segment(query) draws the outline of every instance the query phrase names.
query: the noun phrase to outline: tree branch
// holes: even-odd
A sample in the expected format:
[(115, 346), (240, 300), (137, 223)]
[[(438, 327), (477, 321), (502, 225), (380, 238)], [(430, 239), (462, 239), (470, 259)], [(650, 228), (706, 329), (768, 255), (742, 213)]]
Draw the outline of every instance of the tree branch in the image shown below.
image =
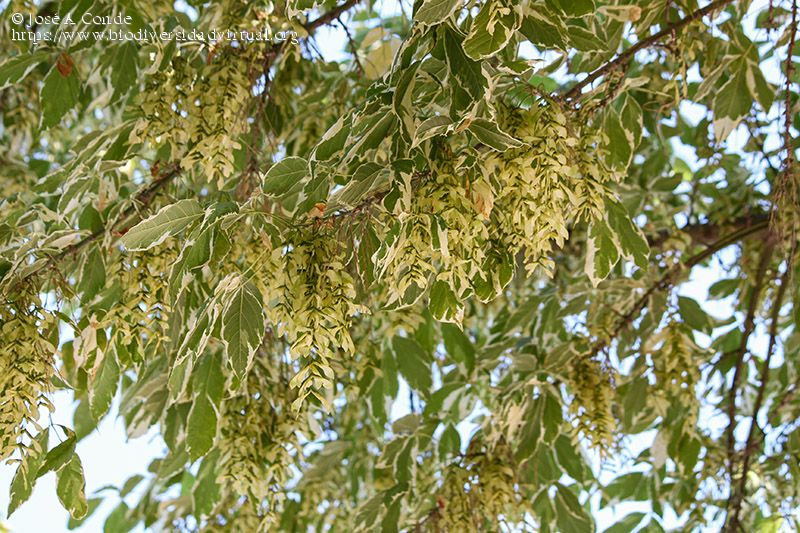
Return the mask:
[(734, 0), (715, 0), (706, 6), (693, 12), (682, 19), (666, 26), (656, 33), (646, 38), (640, 40), (608, 62), (588, 74), (586, 78), (582, 79), (562, 96), (563, 101), (573, 99), (579, 96), (583, 88), (589, 85), (597, 79), (629, 61), (638, 52), (655, 44), (663, 38), (682, 29), (689, 24), (700, 19), (706, 15), (731, 3)]
[(334, 21), (344, 13), (359, 3), (362, 0), (348, 0), (343, 4), (323, 14), (316, 19), (305, 24), (304, 27), (309, 34), (313, 33), (318, 27), (329, 24)]
[(41, 267), (31, 271), (26, 274), (12, 285), (12, 293), (28, 280), (39, 273), (48, 266), (55, 268), (59, 262), (81, 250), (107, 233), (115, 231), (123, 233), (133, 225), (132, 218), (137, 216), (142, 208), (146, 208), (152, 201), (160, 190), (180, 174), (181, 168), (177, 162), (170, 164), (149, 184), (134, 195), (132, 203), (121, 214), (116, 223), (109, 227), (104, 225), (80, 240), (66, 247), (57, 254), (49, 257)]
[(764, 285), (766, 271), (773, 253), (774, 243), (772, 238), (768, 238), (761, 256), (755, 275), (754, 284), (748, 302), (748, 308), (744, 323), (744, 328), (737, 353), (737, 357), (729, 395), (727, 412), (728, 418), (728, 425), (726, 430), (728, 459), (730, 475), (732, 481), (736, 439), (734, 434), (736, 425), (736, 401), (740, 379), (749, 338), (755, 327), (755, 315), (757, 311), (761, 291)]
[[(767, 230), (768, 213), (755, 213), (742, 216), (723, 223), (707, 222), (688, 224), (679, 229), (680, 233), (689, 236), (693, 242), (706, 245), (714, 244), (720, 237), (723, 230), (734, 227), (737, 231), (760, 231)], [(647, 237), (650, 248), (658, 248), (671, 237), (675, 235), (675, 229), (665, 229)]]
[(780, 279), (780, 285), (774, 300), (770, 320), (769, 341), (753, 411), (751, 423), (745, 443), (742, 460), (742, 470), (740, 475), (738, 489), (733, 492), (730, 505), (731, 510), (728, 514), (725, 530), (733, 532), (738, 531), (740, 527), (739, 520), (742, 505), (745, 495), (747, 475), (749, 471), (752, 453), (755, 447), (753, 441), (757, 424), (757, 416), (762, 407), (767, 383), (769, 379), (770, 365), (778, 336), (778, 323), (780, 316), (780, 312), (789, 282), (789, 278), (792, 267), (792, 254), (789, 255), (786, 268)]
[[(765, 220), (759, 223), (740, 228), (710, 244), (702, 251), (690, 257), (684, 262), (679, 263), (670, 269), (643, 293), (628, 312), (621, 315), (619, 320), (613, 329), (610, 339), (616, 338), (626, 328), (632, 323), (645, 307), (649, 298), (654, 292), (666, 289), (674, 283), (674, 278), (685, 268), (692, 268), (726, 247), (747, 237), (759, 232), (767, 227), (768, 222)], [(609, 340), (600, 338), (594, 343), (590, 352), (591, 357), (596, 355), (609, 344)]]

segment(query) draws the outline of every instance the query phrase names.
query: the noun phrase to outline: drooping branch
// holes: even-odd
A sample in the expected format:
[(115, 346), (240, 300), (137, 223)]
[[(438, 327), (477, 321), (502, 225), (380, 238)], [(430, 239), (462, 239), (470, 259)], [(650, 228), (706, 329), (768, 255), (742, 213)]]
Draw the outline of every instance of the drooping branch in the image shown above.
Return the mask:
[(758, 233), (767, 228), (768, 221), (763, 221), (740, 228), (710, 244), (700, 252), (690, 257), (686, 261), (677, 264), (665, 273), (639, 297), (631, 308), (626, 313), (621, 314), (608, 339), (604, 338), (598, 339), (592, 346), (589, 355), (593, 357), (608, 346), (609, 341), (615, 338), (636, 319), (645, 307), (651, 295), (658, 291), (667, 289), (674, 283), (675, 279), (683, 270), (692, 268), (726, 247), (747, 237)]
[(794, 49), (796, 44), (798, 24), (798, 9), (797, 0), (792, 0), (791, 16), (785, 65), (785, 86), (783, 140), (785, 155), (782, 171), (778, 173), (775, 179), (773, 206), (771, 213), (771, 227), (782, 237), (788, 237), (793, 251), (796, 245), (798, 213), (794, 212), (797, 208), (798, 198), (800, 194), (795, 167), (795, 156), (791, 131), (794, 114), (792, 110), (792, 79), (795, 68), (794, 63)]
[(661, 39), (679, 31), (691, 23), (733, 2), (733, 0), (715, 0), (706, 6), (691, 13), (685, 17), (671, 24), (664, 26), (661, 30), (650, 36), (640, 40), (608, 62), (602, 65), (590, 73), (583, 79), (578, 82), (561, 97), (565, 100), (573, 100), (579, 96), (582, 90), (596, 80), (628, 62), (637, 53), (658, 43)]
[(728, 418), (728, 425), (726, 430), (729, 470), (733, 479), (733, 472), (735, 449), (736, 405), (739, 383), (744, 365), (744, 359), (747, 353), (747, 346), (749, 339), (755, 328), (755, 317), (761, 292), (765, 284), (766, 271), (773, 254), (774, 242), (769, 236), (761, 255), (754, 279), (753, 285), (748, 302), (748, 307), (744, 322), (744, 329), (736, 355), (736, 361), (731, 385), (729, 393), (727, 412)]
[(123, 233), (138, 221), (140, 213), (148, 207), (159, 191), (167, 185), (182, 172), (180, 166), (177, 162), (165, 166), (158, 174), (156, 178), (134, 195), (131, 203), (110, 226), (104, 225), (52, 256), (48, 257), (41, 267), (30, 271), (14, 283), (12, 293), (24, 283), (48, 267), (55, 268), (63, 260), (75, 254), (95, 241), (109, 233)]
[(751, 419), (751, 423), (745, 443), (742, 459), (742, 468), (739, 478), (738, 488), (734, 488), (731, 500), (726, 527), (726, 531), (738, 531), (740, 527), (740, 519), (741, 507), (745, 497), (746, 483), (751, 461), (752, 454), (755, 448), (754, 440), (758, 414), (762, 408), (766, 387), (769, 379), (771, 359), (774, 353), (778, 337), (778, 324), (780, 317), (780, 311), (782, 307), (791, 274), (793, 254), (790, 255), (786, 263), (786, 269), (780, 278), (780, 284), (773, 302), (770, 320), (769, 339), (766, 355), (763, 365), (759, 385)]
[[(45, 268), (50, 267), (54, 268), (63, 260), (75, 254), (98, 239), (109, 233), (123, 233), (137, 221), (139, 213), (148, 207), (158, 192), (181, 173), (181, 169), (178, 163), (171, 163), (165, 166), (154, 180), (135, 194), (130, 206), (125, 209), (115, 223), (109, 226), (104, 225), (78, 241), (66, 247), (57, 254), (47, 258), (41, 267), (30, 271), (12, 285), (12, 293), (28, 280), (37, 275)], [(361, 0), (349, 0), (343, 4), (323, 14), (319, 17), (307, 23), (304, 27), (310, 35), (318, 28), (335, 20), (348, 10), (355, 6)], [(283, 43), (275, 43), (265, 57), (265, 66), (267, 72), (278, 56)]]

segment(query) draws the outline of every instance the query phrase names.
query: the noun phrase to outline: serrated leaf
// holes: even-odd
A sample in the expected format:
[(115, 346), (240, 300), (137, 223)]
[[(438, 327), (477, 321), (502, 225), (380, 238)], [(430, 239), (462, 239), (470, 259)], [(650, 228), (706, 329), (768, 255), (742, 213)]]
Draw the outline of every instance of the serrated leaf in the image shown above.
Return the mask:
[(219, 416), (219, 407), (222, 400), (225, 381), (220, 358), (217, 351), (201, 358), (192, 376), (193, 400), (187, 423), (186, 443), (189, 454), (190, 460), (193, 461), (206, 454), (212, 447), (217, 431)]
[(619, 253), (610, 230), (604, 220), (595, 220), (590, 224), (586, 246), (586, 251), (584, 267), (584, 271), (589, 278), (593, 286), (595, 287), (610, 274), (611, 270), (615, 266), (619, 259)]
[(472, 23), (470, 31), (464, 41), (463, 46), (465, 54), (475, 60), (482, 60), (491, 57), (504, 48), (508, 43), (521, 23), (521, 18), (518, 12), (514, 7), (495, 1), (491, 1), (484, 4)]
[(486, 119), (480, 118), (476, 118), (470, 123), (468, 128), (480, 142), (497, 151), (502, 152), (511, 148), (515, 148), (523, 145), (520, 141), (501, 131), (495, 123)]
[(185, 199), (172, 204), (162, 207), (157, 213), (134, 226), (121, 237), (120, 242), (128, 251), (140, 251), (149, 249), (162, 243), (169, 237), (176, 234), (201, 218), (204, 212), (197, 200), (191, 199)]
[(241, 284), (236, 288), (222, 311), (222, 325), (221, 334), (225, 349), (227, 363), (240, 380), (244, 379), (248, 370), (251, 365), (256, 351), (262, 341), (265, 330), (265, 324), (263, 314), (263, 299), (257, 287), (252, 282), (246, 282)]
[(397, 363), (398, 369), (402, 375), (413, 389), (428, 394), (432, 385), (432, 378), (430, 365), (430, 361), (427, 355), (418, 343), (412, 339), (398, 336), (393, 339), (392, 344)]
[(303, 157), (287, 157), (276, 163), (263, 175), (263, 189), (266, 194), (274, 196), (280, 196), (288, 192), (294, 187), (301, 183), (309, 174), (308, 163)]
[[(98, 368), (94, 369), (90, 384), (89, 397), (90, 411), (94, 420), (99, 420), (108, 412), (117, 389), (120, 373), (120, 369), (115, 350), (109, 348), (102, 356), (102, 360)], [(100, 353), (98, 350), (98, 358)]]
[(35, 445), (29, 447), (28, 451), (18, 465), (10, 485), (9, 502), (7, 516), (10, 516), (23, 503), (29, 499), (32, 493), (36, 480), (39, 476), (39, 471), (44, 461), (48, 445), (49, 428), (46, 428), (35, 437)]
[(42, 129), (47, 129), (58, 124), (63, 116), (70, 110), (77, 105), (79, 101), (81, 88), (77, 70), (73, 68), (65, 75), (59, 67), (60, 62), (53, 66), (44, 80), (40, 93), (40, 100), (42, 108), (42, 112), (40, 125)]
[(57, 481), (56, 492), (60, 502), (69, 513), (72, 518), (77, 519), (83, 518), (88, 512), (88, 505), (85, 493), (85, 482), (83, 470), (80, 459), (77, 455), (72, 455), (72, 457), (66, 465), (57, 472)]
[(441, 23), (453, 14), (461, 6), (461, 0), (423, 0), (423, 3), (414, 15), (414, 21), (428, 25), (432, 25)]

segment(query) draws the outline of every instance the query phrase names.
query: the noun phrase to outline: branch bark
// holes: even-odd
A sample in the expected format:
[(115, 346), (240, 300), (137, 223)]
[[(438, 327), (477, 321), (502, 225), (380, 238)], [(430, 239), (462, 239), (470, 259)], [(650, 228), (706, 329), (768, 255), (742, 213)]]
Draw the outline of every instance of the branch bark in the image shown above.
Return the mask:
[(682, 29), (691, 23), (731, 3), (734, 0), (715, 0), (706, 6), (691, 13), (678, 21), (666, 26), (656, 33), (640, 40), (608, 62), (594, 70), (576, 84), (562, 96), (562, 100), (573, 100), (578, 97), (583, 89), (602, 76), (625, 64), (638, 52), (654, 45), (663, 38)]
[[(655, 292), (666, 289), (674, 283), (674, 279), (682, 270), (691, 268), (701, 263), (714, 254), (728, 246), (745, 238), (753, 235), (767, 228), (768, 221), (766, 220), (740, 228), (710, 244), (700, 252), (690, 257), (684, 262), (678, 264), (671, 268), (642, 294), (627, 313), (623, 314), (615, 326), (610, 339), (615, 338), (636, 319), (647, 304), (649, 297)], [(595, 356), (608, 345), (609, 341), (605, 339), (600, 339), (594, 343), (590, 352), (590, 356)]]
[(110, 226), (103, 226), (76, 242), (66, 247), (57, 254), (47, 258), (40, 268), (30, 271), (21, 278), (15, 281), (9, 292), (13, 294), (23, 284), (46, 268), (56, 268), (59, 262), (75, 254), (98, 239), (110, 232), (117, 232), (124, 233), (138, 220), (140, 211), (148, 206), (160, 190), (168, 184), (182, 172), (178, 162), (167, 165), (154, 180), (135, 194), (132, 203), (121, 213), (116, 222)]
[(736, 402), (741, 374), (747, 352), (748, 340), (755, 328), (755, 318), (761, 293), (765, 280), (766, 271), (773, 254), (774, 244), (772, 237), (768, 239), (762, 252), (756, 272), (753, 287), (748, 302), (748, 308), (744, 323), (744, 329), (737, 352), (737, 356), (731, 386), (729, 393), (727, 412), (728, 418), (728, 425), (726, 429), (728, 462), (731, 481), (733, 481), (733, 472), (736, 440), (734, 434), (736, 426)]
[(307, 23), (304, 27), (309, 34), (313, 33), (318, 27), (332, 23), (344, 13), (359, 3), (362, 0), (348, 0), (341, 5), (336, 7), (325, 13), (316, 19)]
[[(55, 255), (47, 258), (47, 260), (41, 267), (29, 272), (14, 282), (10, 290), (12, 294), (23, 284), (39, 273), (45, 268), (50, 267), (55, 268), (59, 262), (75, 254), (98, 239), (110, 232), (118, 232), (123, 233), (133, 225), (133, 219), (138, 221), (138, 214), (142, 209), (147, 207), (159, 191), (181, 173), (181, 169), (178, 163), (170, 163), (151, 183), (135, 194), (134, 200), (129, 207), (124, 210), (116, 223), (109, 227), (105, 225), (82, 239), (68, 246)], [(348, 0), (348, 1), (306, 24), (304, 27), (309, 34), (313, 33), (319, 27), (328, 24), (337, 19), (343, 13), (358, 4), (360, 0)], [(275, 61), (283, 43), (272, 46), (272, 52), (265, 61), (270, 65)]]
[(793, 265), (792, 261), (793, 257), (790, 253), (787, 263), (786, 269), (780, 278), (780, 285), (774, 300), (770, 320), (769, 341), (765, 359), (763, 364), (758, 391), (753, 409), (752, 419), (745, 443), (742, 460), (742, 468), (738, 486), (733, 492), (730, 505), (731, 509), (727, 517), (725, 531), (735, 532), (741, 528), (740, 519), (741, 507), (745, 496), (747, 475), (749, 471), (752, 454), (755, 448), (754, 444), (755, 430), (757, 426), (757, 416), (762, 407), (766, 388), (769, 378), (771, 360), (776, 346), (778, 335), (778, 323), (780, 316), (780, 311), (783, 304)]

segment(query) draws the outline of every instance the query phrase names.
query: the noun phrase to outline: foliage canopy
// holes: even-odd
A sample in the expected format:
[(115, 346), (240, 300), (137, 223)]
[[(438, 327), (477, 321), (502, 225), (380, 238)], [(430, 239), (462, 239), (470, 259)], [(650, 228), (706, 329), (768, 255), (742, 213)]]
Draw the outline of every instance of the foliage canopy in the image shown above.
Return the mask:
[[(107, 529), (125, 531), (139, 524), (171, 530), (492, 530), (594, 531), (596, 512), (623, 502), (645, 502), (647, 511), (629, 514), (607, 531), (662, 531), (673, 512), (683, 530), (723, 526), (728, 531), (798, 529), (800, 295), (794, 251), (800, 214), (796, 168), (797, 78), (793, 58), (798, 18), (796, 1), (674, 0), (416, 0), (391, 7), (372, 0), (188, 1), (181, 11), (168, 2), (76, 0), (64, 2), (9, 2), (0, 21), (4, 60), (0, 64), (2, 195), (0, 202), (0, 458), (17, 464), (9, 513), (27, 500), (38, 477), (55, 470), (59, 498), (78, 526), (100, 501), (86, 491), (78, 444), (110, 411), (116, 397), (130, 438), (158, 430), (165, 454), (118, 488), (119, 505), (106, 522)], [(72, 429), (45, 423), (54, 391), (71, 390), (77, 403)], [(317, 33), (337, 30), (346, 44), (342, 54), (321, 53)], [(697, 270), (716, 277), (706, 297), (683, 289)], [(119, 31), (172, 38), (112, 39), (102, 31)], [(20, 30), (55, 36), (35, 43)], [(128, 23), (97, 21), (121, 14)]]

